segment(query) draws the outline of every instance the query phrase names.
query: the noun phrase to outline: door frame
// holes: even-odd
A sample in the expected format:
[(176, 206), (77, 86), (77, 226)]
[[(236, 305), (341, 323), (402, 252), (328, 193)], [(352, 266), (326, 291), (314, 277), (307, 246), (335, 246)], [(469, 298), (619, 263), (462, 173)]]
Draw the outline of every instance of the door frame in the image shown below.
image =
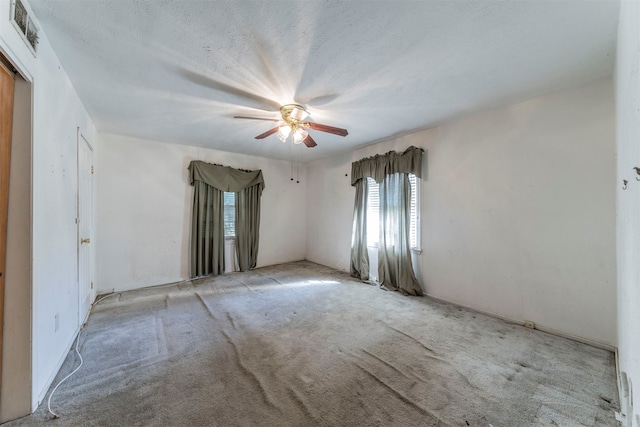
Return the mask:
[[(89, 218), (90, 224), (90, 234), (89, 238), (93, 240), (94, 212), (94, 186), (93, 171), (95, 156), (95, 149), (78, 127), (77, 130), (77, 181), (76, 207), (77, 241), (77, 279), (79, 292), (78, 297), (78, 325), (80, 326), (85, 322), (89, 312), (85, 313), (81, 313), (82, 304), (81, 297), (83, 293), (80, 290), (81, 282), (80, 278), (81, 258), (81, 249), (82, 245), (80, 209), (80, 205), (82, 202), (82, 196), (80, 192), (81, 187), (80, 183), (81, 179), (81, 157), (80, 152), (82, 144), (86, 144), (91, 153), (91, 169), (90, 198), (89, 202), (90, 210)], [(89, 296), (89, 307), (95, 298), (95, 288), (93, 285), (93, 260), (94, 256), (93, 247), (90, 242), (89, 251), (88, 264), (89, 278), (89, 289), (87, 289)]]

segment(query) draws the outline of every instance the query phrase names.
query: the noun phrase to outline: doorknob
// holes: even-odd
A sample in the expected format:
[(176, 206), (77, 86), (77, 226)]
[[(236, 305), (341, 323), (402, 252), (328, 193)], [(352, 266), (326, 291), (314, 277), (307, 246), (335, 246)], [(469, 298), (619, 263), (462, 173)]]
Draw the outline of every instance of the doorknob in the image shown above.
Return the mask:
[(81, 244), (88, 243), (90, 243), (90, 238), (85, 238), (87, 239), (81, 239)]

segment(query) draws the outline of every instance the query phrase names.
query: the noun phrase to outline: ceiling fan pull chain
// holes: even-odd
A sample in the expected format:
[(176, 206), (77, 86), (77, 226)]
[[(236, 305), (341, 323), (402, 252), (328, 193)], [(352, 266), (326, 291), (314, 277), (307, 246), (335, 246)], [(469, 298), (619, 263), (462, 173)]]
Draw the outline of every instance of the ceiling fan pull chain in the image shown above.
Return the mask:
[(293, 181), (293, 173), (294, 163), (293, 165), (294, 160), (293, 145), (293, 141), (290, 145), (291, 149), (290, 150), (290, 163), (291, 167), (290, 174), (290, 180)]
[(299, 150), (297, 150), (296, 149), (293, 143), (292, 144), (293, 150), (296, 150), (295, 153), (296, 171), (296, 182), (297, 184), (300, 182), (299, 179), (299, 153), (298, 155)]

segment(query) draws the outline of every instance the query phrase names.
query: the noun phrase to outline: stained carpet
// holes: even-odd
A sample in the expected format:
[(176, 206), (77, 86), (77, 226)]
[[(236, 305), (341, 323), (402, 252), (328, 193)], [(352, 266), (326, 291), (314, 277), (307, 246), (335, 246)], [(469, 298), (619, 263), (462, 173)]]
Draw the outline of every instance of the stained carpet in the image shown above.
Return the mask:
[[(34, 414), (7, 424), (11, 426), (490, 426), (616, 426), (614, 412), (618, 407), (613, 353), (422, 297), (407, 297), (352, 280), (348, 275), (306, 261), (167, 286), (115, 294), (95, 305), (78, 343), (85, 361), (83, 367), (56, 391), (51, 406), (62, 418), (50, 421), (45, 400)], [(79, 364), (76, 355), (70, 352), (54, 384)]]

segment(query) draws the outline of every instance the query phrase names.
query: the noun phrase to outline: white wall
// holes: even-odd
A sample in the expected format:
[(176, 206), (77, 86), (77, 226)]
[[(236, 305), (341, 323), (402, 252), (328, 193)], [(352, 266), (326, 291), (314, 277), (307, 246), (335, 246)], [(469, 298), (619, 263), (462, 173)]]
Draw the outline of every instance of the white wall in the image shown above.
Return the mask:
[[(95, 128), (44, 33), (39, 33), (38, 56), (34, 57), (9, 21), (9, 1), (1, 1), (0, 7), (0, 49), (32, 85), (33, 114), (32, 145), (32, 269), (31, 337), (25, 336), (23, 340), (32, 340), (31, 368), (32, 384), (31, 409), (35, 408), (43, 396), (67, 353), (78, 329), (77, 234), (75, 221), (76, 215), (77, 170), (76, 137), (78, 126), (90, 141), (95, 139)], [(59, 314), (59, 329), (54, 331), (54, 317)], [(21, 367), (4, 366), (5, 371)], [(13, 345), (10, 341), (5, 347)]]
[(541, 327), (611, 346), (616, 346), (615, 249), (615, 142), (614, 97), (612, 81), (607, 78), (579, 88), (556, 93), (357, 150), (350, 155), (322, 160), (308, 164), (308, 223), (307, 259), (348, 271), (354, 192), (349, 179), (351, 162), (371, 155), (414, 145), (425, 148), (426, 171), (422, 189), (422, 253), (415, 257), (417, 274), (425, 291), (430, 295), (518, 321), (531, 320)]
[(185, 280), (189, 275), (189, 263), (188, 259), (192, 194), (192, 188), (189, 184), (187, 167), (193, 159), (244, 169), (262, 169), (266, 187), (262, 196), (258, 267), (305, 259), (306, 168), (302, 164), (300, 168), (300, 184), (290, 180), (291, 164), (287, 162), (187, 146), (101, 133), (99, 141), (97, 200), (98, 218), (97, 243), (98, 259), (96, 284), (99, 293), (124, 290)]
[[(620, 394), (622, 412), (627, 415), (623, 425), (636, 427), (640, 426), (640, 182), (635, 180), (639, 177), (632, 168), (640, 166), (640, 3), (636, 1), (621, 1), (617, 51), (616, 78), (617, 112), (617, 159), (618, 173), (616, 185), (617, 195), (618, 319), (619, 361), (622, 389)], [(622, 180), (628, 180), (628, 188), (622, 191)]]

